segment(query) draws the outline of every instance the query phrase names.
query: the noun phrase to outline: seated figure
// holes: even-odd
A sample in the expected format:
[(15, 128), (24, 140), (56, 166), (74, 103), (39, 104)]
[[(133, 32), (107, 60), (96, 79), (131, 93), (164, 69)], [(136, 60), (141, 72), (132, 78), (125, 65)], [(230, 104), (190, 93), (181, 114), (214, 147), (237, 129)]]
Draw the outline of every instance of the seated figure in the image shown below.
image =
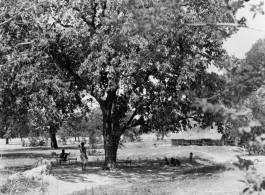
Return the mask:
[(164, 160), (164, 165), (169, 165), (169, 162), (166, 156)]
[(175, 161), (176, 165), (181, 166), (181, 162), (177, 159)]
[(62, 153), (60, 154), (60, 158), (65, 159), (67, 159), (67, 156), (71, 154), (69, 153), (65, 153), (65, 151), (66, 150), (62, 149)]
[(176, 161), (172, 156), (170, 164), (174, 166), (176, 166)]

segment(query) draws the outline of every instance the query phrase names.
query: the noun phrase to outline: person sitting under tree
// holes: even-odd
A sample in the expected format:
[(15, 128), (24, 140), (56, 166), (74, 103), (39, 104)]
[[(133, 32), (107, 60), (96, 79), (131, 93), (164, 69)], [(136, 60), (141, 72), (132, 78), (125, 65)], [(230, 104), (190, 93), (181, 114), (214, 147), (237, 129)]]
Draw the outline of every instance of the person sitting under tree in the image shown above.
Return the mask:
[(61, 161), (65, 161), (70, 154), (71, 153), (65, 153), (65, 151), (66, 150), (62, 149), (62, 153), (60, 155), (60, 163), (61, 165)]
[(164, 165), (169, 165), (169, 162), (166, 156), (164, 160)]
[(65, 160), (68, 156), (69, 155), (71, 154), (69, 153), (65, 153), (65, 151), (66, 150), (62, 149), (62, 153), (60, 154), (60, 158), (64, 159)]
[(171, 161), (170, 165), (171, 163), (171, 165), (176, 166), (176, 162), (174, 158), (172, 156)]
[(176, 165), (181, 166), (181, 162), (177, 159), (175, 161)]

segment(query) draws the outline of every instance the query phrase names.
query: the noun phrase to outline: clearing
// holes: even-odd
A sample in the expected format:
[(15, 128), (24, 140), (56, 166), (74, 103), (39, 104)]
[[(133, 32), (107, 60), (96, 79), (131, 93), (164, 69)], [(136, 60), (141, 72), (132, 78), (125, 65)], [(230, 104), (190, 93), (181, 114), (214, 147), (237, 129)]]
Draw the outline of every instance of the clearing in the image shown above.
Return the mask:
[[(45, 178), (49, 183), (45, 194), (52, 195), (59, 195), (70, 194), (74, 195), (85, 194), (126, 194), (130, 195), (135, 194), (164, 194), (168, 195), (172, 194), (187, 195), (209, 195), (238, 194), (244, 189), (244, 183), (237, 181), (244, 178), (244, 173), (234, 168), (232, 164), (236, 159), (236, 155), (242, 155), (241, 149), (237, 147), (220, 146), (200, 146), (172, 147), (168, 144), (155, 147), (144, 142), (135, 144), (126, 144), (124, 148), (118, 150), (118, 159), (129, 159), (133, 161), (132, 166), (124, 164), (119, 165), (117, 171), (104, 171), (100, 169), (103, 163), (103, 156), (89, 156), (89, 162), (86, 171), (81, 171), (80, 163), (74, 164), (63, 163), (62, 165), (53, 165), (52, 175)], [(11, 141), (11, 145), (5, 145), (4, 140), (0, 140), (0, 153), (2, 156), (1, 164), (5, 167), (3, 170), (11, 170), (14, 172), (30, 169), (39, 157), (51, 159), (51, 152), (60, 153), (61, 149), (53, 150), (46, 147), (40, 148), (22, 148), (20, 141), (17, 139)], [(182, 163), (180, 167), (165, 166), (161, 166), (160, 163), (165, 156), (169, 158), (173, 157), (179, 159)], [(63, 146), (67, 152), (71, 152), (71, 157), (77, 157), (79, 162), (79, 150), (77, 146)], [(40, 192), (37, 187), (26, 194), (39, 194)], [(189, 163), (189, 152), (193, 152), (194, 159), (193, 163)], [(263, 163), (262, 159), (259, 164), (261, 167)]]

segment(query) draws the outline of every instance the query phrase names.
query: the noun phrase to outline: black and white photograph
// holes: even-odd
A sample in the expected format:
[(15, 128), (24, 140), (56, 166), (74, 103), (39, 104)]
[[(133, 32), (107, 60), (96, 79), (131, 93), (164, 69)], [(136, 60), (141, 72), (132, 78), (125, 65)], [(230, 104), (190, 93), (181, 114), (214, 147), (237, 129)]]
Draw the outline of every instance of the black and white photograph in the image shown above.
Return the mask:
[(0, 0), (0, 195), (265, 195), (265, 0)]

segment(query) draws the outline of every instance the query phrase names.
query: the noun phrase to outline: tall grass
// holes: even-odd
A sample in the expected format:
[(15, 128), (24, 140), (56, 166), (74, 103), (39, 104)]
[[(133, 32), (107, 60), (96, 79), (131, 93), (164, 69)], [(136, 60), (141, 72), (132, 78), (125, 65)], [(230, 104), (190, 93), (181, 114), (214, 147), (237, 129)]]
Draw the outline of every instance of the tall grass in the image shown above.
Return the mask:
[(16, 172), (8, 169), (5, 169), (5, 164), (3, 159), (1, 155), (0, 160), (0, 194), (17, 195), (28, 194), (28, 192), (32, 189), (40, 188), (39, 189), (39, 194), (44, 195), (47, 190), (47, 183), (42, 180), (43, 181), (38, 181), (31, 179), (33, 178), (28, 178), (23, 176), (19, 176), (16, 178), (11, 180), (10, 178), (8, 177)]
[(4, 179), (5, 181), (6, 175), (6, 171), (3, 169), (5, 169), (5, 165), (1, 154), (0, 161), (0, 184), (3, 183)]
[(0, 170), (4, 169), (5, 167), (2, 156), (1, 154), (0, 161)]
[(0, 193), (12, 195), (19, 194), (24, 194), (30, 190), (28, 189), (32, 189), (35, 188), (40, 187), (41, 184), (38, 182), (25, 177), (19, 177), (13, 180), (7, 179), (1, 184), (0, 189)]

